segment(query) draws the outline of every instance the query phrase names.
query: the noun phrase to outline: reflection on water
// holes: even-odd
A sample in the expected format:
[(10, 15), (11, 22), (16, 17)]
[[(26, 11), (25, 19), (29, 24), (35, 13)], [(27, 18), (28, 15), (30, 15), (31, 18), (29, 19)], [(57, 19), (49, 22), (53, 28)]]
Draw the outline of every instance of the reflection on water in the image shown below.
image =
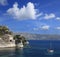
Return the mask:
[(47, 50), (49, 47), (49, 42), (47, 41), (31, 41), (30, 44), (30, 46), (26, 48), (25, 47), (23, 48), (3, 48), (5, 49), (1, 48), (3, 49), (0, 48), (0, 57), (60, 57), (60, 41), (55, 42), (57, 41), (51, 42), (53, 43), (52, 48), (54, 49), (54, 53), (52, 53), (52, 54), (47, 51)]
[(60, 51), (59, 50), (55, 50), (53, 54), (48, 53), (47, 50), (48, 49), (41, 49), (40, 47), (38, 48), (23, 48), (25, 49), (21, 48), (9, 48), (2, 50), (0, 50), (0, 57), (50, 57), (51, 56), (56, 57), (60, 57)]
[(14, 55), (15, 53), (14, 57), (24, 57), (23, 54), (23, 48), (15, 48), (15, 50)]
[(0, 51), (0, 57), (24, 57), (23, 54), (23, 48), (5, 48), (1, 50)]

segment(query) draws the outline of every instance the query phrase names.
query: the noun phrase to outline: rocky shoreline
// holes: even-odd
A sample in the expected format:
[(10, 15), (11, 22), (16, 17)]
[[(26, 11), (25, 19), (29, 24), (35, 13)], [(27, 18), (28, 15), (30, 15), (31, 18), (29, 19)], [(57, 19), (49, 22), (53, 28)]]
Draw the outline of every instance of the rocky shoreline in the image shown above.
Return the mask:
[(27, 44), (27, 41), (25, 37), (20, 35), (13, 35), (13, 32), (9, 30), (9, 28), (5, 26), (0, 26), (0, 48), (4, 48), (7, 47), (5, 48), (10, 47), (24, 47), (25, 44)]

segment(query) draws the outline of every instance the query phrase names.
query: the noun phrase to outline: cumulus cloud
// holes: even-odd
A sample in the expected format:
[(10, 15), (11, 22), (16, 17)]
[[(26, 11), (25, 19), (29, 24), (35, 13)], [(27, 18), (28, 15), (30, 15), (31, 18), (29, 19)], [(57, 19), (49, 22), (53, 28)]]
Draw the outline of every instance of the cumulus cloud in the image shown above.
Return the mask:
[(56, 27), (57, 30), (60, 30), (60, 27)]
[(45, 14), (44, 19), (50, 19), (55, 18), (55, 14), (51, 13), (49, 14)]
[(36, 14), (36, 17), (39, 17), (43, 15), (42, 11), (41, 14), (40, 12), (37, 16)]
[(39, 30), (39, 28), (33, 28), (34, 32), (35, 31)]
[(44, 25), (40, 26), (33, 28), (34, 31), (43, 30), (49, 30), (50, 26), (48, 25)]
[(55, 18), (58, 20), (60, 20), (60, 17)]
[(7, 12), (7, 13), (16, 19), (20, 20), (23, 19), (36, 19), (36, 17), (41, 15), (42, 14), (38, 15), (40, 14), (37, 15), (37, 12), (33, 3), (29, 2), (28, 1), (27, 6), (24, 6), (21, 8), (18, 7), (18, 3), (17, 2), (13, 4), (13, 7), (8, 9)]
[(41, 29), (46, 30), (47, 30), (51, 27), (47, 25), (45, 25), (41, 27)]
[(7, 1), (8, 0), (0, 0), (0, 5), (3, 5), (4, 6), (8, 4)]

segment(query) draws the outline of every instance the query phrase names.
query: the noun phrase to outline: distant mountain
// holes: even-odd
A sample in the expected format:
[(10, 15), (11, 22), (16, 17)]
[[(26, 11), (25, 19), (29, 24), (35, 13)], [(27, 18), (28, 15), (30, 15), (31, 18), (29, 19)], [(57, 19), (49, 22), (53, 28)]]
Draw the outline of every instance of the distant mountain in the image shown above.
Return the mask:
[(14, 35), (20, 35), (24, 36), (27, 40), (60, 40), (60, 35), (51, 35), (45, 34), (47, 35), (43, 34), (37, 34), (25, 33), (14, 33)]

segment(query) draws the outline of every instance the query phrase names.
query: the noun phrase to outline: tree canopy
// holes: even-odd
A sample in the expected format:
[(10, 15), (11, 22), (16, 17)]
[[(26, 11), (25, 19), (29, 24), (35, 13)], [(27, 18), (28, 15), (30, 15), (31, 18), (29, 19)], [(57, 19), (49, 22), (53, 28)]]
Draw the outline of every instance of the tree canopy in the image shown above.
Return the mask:
[(17, 43), (21, 42), (21, 39), (24, 45), (26, 41), (27, 41), (25, 37), (20, 35), (15, 35), (14, 38), (16, 40), (16, 44), (19, 44)]
[(4, 35), (5, 34), (12, 34), (12, 33), (7, 26), (0, 26), (0, 36)]

